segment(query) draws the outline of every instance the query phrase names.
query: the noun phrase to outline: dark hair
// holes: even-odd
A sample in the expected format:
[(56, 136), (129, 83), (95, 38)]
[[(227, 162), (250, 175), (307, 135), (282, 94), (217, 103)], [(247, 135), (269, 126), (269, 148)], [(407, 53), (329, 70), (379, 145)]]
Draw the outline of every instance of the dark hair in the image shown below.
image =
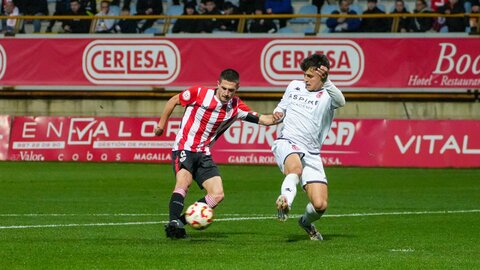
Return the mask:
[(328, 59), (325, 55), (321, 54), (314, 54), (306, 58), (302, 61), (300, 66), (303, 72), (307, 71), (307, 70), (312, 67), (319, 68), (320, 66), (324, 66), (330, 69), (330, 64)]
[(222, 71), (219, 78), (219, 82), (222, 82), (220, 81), (225, 80), (231, 82), (239, 83), (239, 81), (240, 77), (238, 72), (232, 69), (226, 69)]

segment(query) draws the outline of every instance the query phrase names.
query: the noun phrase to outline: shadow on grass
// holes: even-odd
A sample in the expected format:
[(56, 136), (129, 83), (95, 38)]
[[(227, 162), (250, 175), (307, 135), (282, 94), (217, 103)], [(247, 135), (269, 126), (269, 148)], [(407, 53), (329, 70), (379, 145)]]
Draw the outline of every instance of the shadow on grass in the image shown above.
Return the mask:
[[(344, 238), (353, 238), (357, 237), (355, 235), (341, 234), (326, 234), (328, 235), (322, 234), (324, 240), (322, 241), (334, 241), (335, 239)], [(310, 241), (308, 235), (304, 234), (290, 234), (286, 242), (291, 242), (306, 241)]]

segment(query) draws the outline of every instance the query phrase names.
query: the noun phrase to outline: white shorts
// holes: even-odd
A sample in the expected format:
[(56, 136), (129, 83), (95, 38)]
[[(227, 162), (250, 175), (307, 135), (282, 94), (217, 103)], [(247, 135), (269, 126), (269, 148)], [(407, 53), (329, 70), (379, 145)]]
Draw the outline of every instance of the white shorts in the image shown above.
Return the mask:
[(321, 183), (328, 184), (322, 161), (319, 153), (311, 153), (302, 147), (289, 140), (285, 139), (278, 139), (273, 142), (272, 150), (277, 163), (283, 174), (284, 170), (284, 163), (287, 157), (291, 154), (299, 154), (300, 156), (303, 168), (301, 179), (302, 183), (302, 187), (309, 183)]

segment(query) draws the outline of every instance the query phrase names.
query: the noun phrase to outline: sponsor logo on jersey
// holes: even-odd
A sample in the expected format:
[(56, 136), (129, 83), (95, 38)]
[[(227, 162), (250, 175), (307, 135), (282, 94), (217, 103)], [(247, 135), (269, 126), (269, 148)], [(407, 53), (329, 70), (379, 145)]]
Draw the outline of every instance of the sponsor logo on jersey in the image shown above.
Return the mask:
[(191, 97), (190, 92), (187, 90), (182, 93), (182, 97), (185, 101), (189, 101)]
[(362, 49), (356, 42), (349, 40), (342, 40), (274, 40), (270, 42), (264, 47), (261, 57), (261, 69), (263, 77), (270, 83), (274, 85), (283, 85), (293, 80), (302, 79), (302, 72), (300, 66), (301, 61), (305, 58), (313, 54), (318, 53), (326, 55), (330, 62), (329, 78), (337, 85), (352, 85), (360, 79), (363, 73), (365, 60)]
[(83, 53), (83, 72), (87, 79), (94, 84), (113, 85), (119, 84), (140, 85), (165, 85), (175, 80), (179, 73), (181, 64), (179, 51), (175, 44), (166, 40), (95, 40), (88, 44)]
[(5, 72), (7, 64), (7, 58), (6, 53), (3, 47), (0, 44), (0, 78), (1, 80)]

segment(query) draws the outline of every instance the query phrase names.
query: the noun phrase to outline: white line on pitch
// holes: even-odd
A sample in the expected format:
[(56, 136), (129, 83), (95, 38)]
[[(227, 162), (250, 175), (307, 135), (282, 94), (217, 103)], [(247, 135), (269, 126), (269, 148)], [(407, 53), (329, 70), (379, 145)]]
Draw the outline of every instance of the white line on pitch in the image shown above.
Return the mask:
[[(162, 224), (167, 221), (148, 221), (146, 222), (132, 222), (110, 223), (98, 223), (76, 224), (56, 224), (34, 225), (22, 225), (0, 226), (0, 229), (16, 229), (39, 228), (69, 227), (81, 227), (104, 226), (117, 226), (140, 225)], [(415, 212), (411, 211), (401, 212), (389, 212), (367, 213), (338, 214), (328, 215), (324, 215), (324, 217), (354, 217), (377, 216), (402, 215), (418, 215), (441, 214), (449, 214), (472, 213), (480, 213), (480, 209), (473, 209), (469, 210), (455, 210), (433, 211), (419, 211)], [(222, 218), (217, 218), (216, 221), (230, 221), (253, 220), (259, 220), (274, 219), (276, 216), (254, 216), (244, 217), (238, 216), (240, 217)], [(299, 215), (292, 215), (293, 218), (301, 216)], [(102, 214), (105, 215), (119, 215), (117, 214)], [(162, 215), (161, 213), (156, 215)]]

